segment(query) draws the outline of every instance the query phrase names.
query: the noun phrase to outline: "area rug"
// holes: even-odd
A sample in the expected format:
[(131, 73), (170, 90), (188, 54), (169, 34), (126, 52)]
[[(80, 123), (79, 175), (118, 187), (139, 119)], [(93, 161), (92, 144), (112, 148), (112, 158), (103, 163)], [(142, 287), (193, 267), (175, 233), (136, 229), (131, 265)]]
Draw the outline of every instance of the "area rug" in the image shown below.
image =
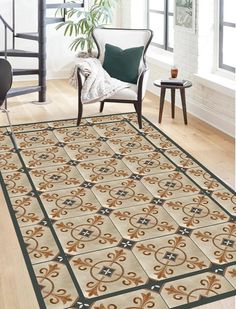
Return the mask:
[(146, 119), (143, 119), (143, 130), (139, 130), (134, 113), (89, 118), (83, 118), (81, 127), (76, 127), (76, 120), (64, 120), (14, 126), (14, 129), (19, 149), (15, 149), (11, 135), (6, 127), (0, 128), (0, 162), (2, 187), (38, 301), (40, 308), (146, 309), (190, 308), (232, 296), (236, 294), (236, 193)]

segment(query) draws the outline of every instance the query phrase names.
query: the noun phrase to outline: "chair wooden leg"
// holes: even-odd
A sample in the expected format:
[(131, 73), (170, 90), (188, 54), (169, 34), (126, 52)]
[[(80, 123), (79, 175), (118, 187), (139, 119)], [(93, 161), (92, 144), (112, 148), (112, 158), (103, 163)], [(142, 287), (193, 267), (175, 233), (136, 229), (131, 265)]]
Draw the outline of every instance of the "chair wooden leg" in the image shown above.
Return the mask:
[(77, 126), (79, 126), (81, 122), (83, 110), (83, 106), (81, 100), (80, 93), (78, 96), (78, 115), (77, 122)]
[(138, 101), (138, 102), (134, 104), (134, 105), (137, 115), (139, 127), (139, 129), (142, 129), (142, 101)]
[(172, 119), (176, 118), (175, 117), (175, 89), (171, 89), (171, 109)]
[(78, 81), (78, 111), (77, 126), (79, 126), (81, 122), (83, 110), (83, 106), (81, 98), (82, 86), (82, 82), (80, 74), (80, 70), (78, 69), (77, 73)]
[(165, 99), (166, 88), (162, 87), (161, 90), (160, 102), (159, 117), (159, 123), (161, 123), (163, 111)]
[(16, 139), (13, 128), (11, 122), (9, 115), (9, 111), (8, 110), (4, 108), (0, 108), (0, 110), (4, 112), (5, 113), (6, 113), (7, 118), (9, 126), (10, 126), (10, 129), (13, 141), (14, 144), (16, 149), (18, 150), (18, 146), (16, 140)]
[(100, 103), (100, 113), (103, 112), (104, 107), (104, 103), (106, 102), (103, 101), (101, 102)]
[(180, 89), (180, 91), (182, 103), (183, 114), (184, 120), (185, 125), (187, 125), (188, 121), (187, 123), (187, 115), (186, 104), (185, 89), (183, 88), (184, 89)]

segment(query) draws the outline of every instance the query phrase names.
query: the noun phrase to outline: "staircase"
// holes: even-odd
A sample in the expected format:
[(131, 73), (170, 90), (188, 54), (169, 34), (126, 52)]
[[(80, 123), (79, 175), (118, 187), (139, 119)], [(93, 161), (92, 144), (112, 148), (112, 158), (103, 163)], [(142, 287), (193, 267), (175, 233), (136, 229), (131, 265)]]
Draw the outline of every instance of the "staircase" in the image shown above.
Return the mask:
[[(38, 32), (36, 33), (31, 32), (23, 33), (17, 33), (15, 30), (15, 15), (16, 17), (15, 2), (17, 0), (12, 0), (12, 27), (0, 14), (0, 23), (2, 22), (4, 26), (5, 35), (4, 46), (4, 50), (0, 51), (0, 57), (5, 57), (6, 60), (9, 57), (15, 57), (38, 58), (38, 68), (33, 69), (13, 68), (13, 76), (32, 75), (38, 75), (38, 86), (33, 86), (17, 88), (12, 88), (8, 94), (8, 98), (31, 93), (36, 92), (40, 93), (38, 98), (39, 102), (46, 102), (46, 25), (51, 24), (57, 23), (65, 21), (65, 13), (63, 17), (47, 17), (46, 12), (51, 9), (60, 9), (75, 8), (84, 7), (84, 0), (77, 0), (72, 3), (65, 0), (61, 3), (49, 3), (45, 0), (38, 0)], [(15, 48), (16, 39), (31, 40), (38, 42), (38, 51), (34, 52), (26, 50), (20, 50)], [(8, 33), (10, 32), (12, 36), (12, 49), (8, 48)]]

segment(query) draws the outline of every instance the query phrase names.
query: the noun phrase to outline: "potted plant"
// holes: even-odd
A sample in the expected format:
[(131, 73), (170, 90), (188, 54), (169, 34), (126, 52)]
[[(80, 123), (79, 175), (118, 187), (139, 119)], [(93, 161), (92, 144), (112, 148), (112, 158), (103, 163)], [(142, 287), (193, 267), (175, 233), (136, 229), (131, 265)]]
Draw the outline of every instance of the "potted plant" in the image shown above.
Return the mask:
[(92, 32), (95, 27), (106, 25), (112, 23), (113, 14), (115, 6), (118, 0), (92, 0), (87, 10), (85, 9), (81, 10), (81, 8), (72, 8), (64, 10), (59, 10), (60, 14), (65, 14), (66, 21), (59, 24), (56, 28), (57, 30), (63, 28), (64, 28), (64, 35), (72, 36), (76, 36), (76, 39), (70, 44), (71, 50), (79, 50), (83, 52), (78, 56), (82, 57), (84, 53), (88, 56), (93, 56), (94, 41), (92, 37)]

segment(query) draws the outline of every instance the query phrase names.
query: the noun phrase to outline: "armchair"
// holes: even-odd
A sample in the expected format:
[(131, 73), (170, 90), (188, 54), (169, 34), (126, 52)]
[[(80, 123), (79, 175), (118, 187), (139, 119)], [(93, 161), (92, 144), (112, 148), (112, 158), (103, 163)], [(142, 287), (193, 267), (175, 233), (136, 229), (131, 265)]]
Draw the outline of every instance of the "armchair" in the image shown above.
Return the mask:
[[(114, 45), (124, 50), (130, 48), (144, 46), (144, 47), (139, 67), (139, 72), (138, 79), (136, 84), (130, 84), (130, 87), (121, 90), (117, 93), (106, 99), (100, 103), (100, 112), (102, 112), (104, 107), (105, 102), (129, 103), (133, 104), (136, 112), (139, 126), (140, 130), (142, 127), (142, 102), (146, 91), (149, 74), (149, 70), (146, 64), (146, 59), (145, 57), (147, 49), (151, 41), (153, 36), (153, 32), (148, 29), (135, 29), (113, 28), (95, 28), (93, 31), (93, 37), (97, 47), (98, 51), (97, 57), (103, 64), (105, 52), (105, 45), (108, 44)], [(83, 109), (83, 105), (80, 96), (84, 78), (80, 72), (79, 68), (77, 73), (78, 79), (78, 114), (77, 125), (79, 125), (81, 121)]]
[[(0, 111), (6, 113), (7, 118), (11, 132), (11, 133), (16, 149), (18, 149), (15, 136), (10, 119), (9, 114), (9, 110), (8, 112), (6, 101), (7, 103), (7, 95), (12, 86), (13, 77), (12, 68), (10, 64), (7, 59), (0, 58)], [(4, 108), (4, 104), (5, 102), (5, 106)]]

